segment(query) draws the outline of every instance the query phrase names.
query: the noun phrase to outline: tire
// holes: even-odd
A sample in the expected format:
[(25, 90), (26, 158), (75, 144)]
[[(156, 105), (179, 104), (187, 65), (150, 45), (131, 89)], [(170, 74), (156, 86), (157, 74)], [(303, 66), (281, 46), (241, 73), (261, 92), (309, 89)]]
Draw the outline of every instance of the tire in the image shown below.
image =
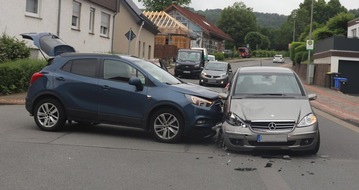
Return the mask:
[(50, 98), (46, 98), (37, 103), (34, 110), (34, 118), (35, 122), (39, 128), (45, 131), (57, 131), (63, 128), (66, 121), (66, 118), (65, 113), (63, 107), (60, 102), (54, 99)]
[(167, 143), (174, 143), (179, 141), (182, 139), (184, 130), (184, 120), (181, 114), (177, 111), (173, 109), (169, 108), (162, 108), (164, 109), (160, 109), (153, 114), (150, 120), (150, 127), (152, 135), (160, 142)]

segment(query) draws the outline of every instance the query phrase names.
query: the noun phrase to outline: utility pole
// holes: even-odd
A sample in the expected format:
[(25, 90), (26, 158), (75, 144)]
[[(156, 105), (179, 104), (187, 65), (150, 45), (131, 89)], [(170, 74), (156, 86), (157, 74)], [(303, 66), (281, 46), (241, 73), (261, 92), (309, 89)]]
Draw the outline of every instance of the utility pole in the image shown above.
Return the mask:
[[(308, 50), (308, 54), (307, 71), (307, 84), (313, 84), (314, 70), (314, 64), (311, 63), (311, 50)], [(314, 0), (312, 0), (311, 11), (311, 19), (310, 24), (309, 39), (311, 42), (312, 38), (312, 30), (313, 18), (313, 14)]]

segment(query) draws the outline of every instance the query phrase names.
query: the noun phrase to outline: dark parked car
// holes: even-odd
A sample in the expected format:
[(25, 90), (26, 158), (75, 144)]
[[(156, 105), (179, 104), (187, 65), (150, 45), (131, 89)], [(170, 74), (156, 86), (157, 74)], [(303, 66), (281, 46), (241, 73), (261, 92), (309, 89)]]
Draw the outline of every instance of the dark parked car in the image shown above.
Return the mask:
[(174, 74), (177, 78), (178, 76), (185, 77), (194, 77), (198, 78), (201, 72), (202, 71), (206, 61), (205, 58), (204, 51), (200, 50), (192, 49), (179, 49), (178, 51), (178, 55), (175, 64)]
[(247, 67), (238, 69), (230, 85), (227, 99), (224, 106), (224, 121), (218, 137), (221, 144), (231, 150), (237, 150), (242, 151), (258, 149), (303, 151), (310, 154), (314, 154), (318, 152), (320, 144), (320, 137), (318, 123), (315, 113), (313, 111), (309, 101), (316, 98), (316, 94), (311, 94), (307, 95), (299, 78), (291, 69), (278, 67)]
[[(218, 93), (194, 84), (189, 84), (181, 81), (156, 65), (144, 60), (128, 56), (87, 53), (63, 53), (52, 58), (46, 67), (32, 76), (26, 99), (26, 110), (33, 116), (38, 127), (46, 131), (56, 131), (64, 127), (66, 121), (73, 121), (77, 122), (115, 124), (150, 130), (157, 140), (170, 143), (180, 140), (182, 136), (189, 134), (193, 131), (198, 131), (204, 135), (211, 135), (216, 132), (211, 128), (222, 120), (222, 102)], [(57, 36), (42, 35), (48, 40), (42, 41), (38, 34), (22, 34), (28, 39), (33, 39), (41, 50), (41, 46), (48, 47), (52, 44), (50, 38), (57, 39)], [(52, 53), (59, 44), (54, 47), (50, 47)]]
[(206, 65), (202, 71), (200, 76), (199, 83), (200, 85), (209, 84), (214, 85), (218, 85), (224, 87), (225, 87), (232, 77), (232, 72), (231, 65), (227, 62), (215, 61), (211, 61), (206, 64)]

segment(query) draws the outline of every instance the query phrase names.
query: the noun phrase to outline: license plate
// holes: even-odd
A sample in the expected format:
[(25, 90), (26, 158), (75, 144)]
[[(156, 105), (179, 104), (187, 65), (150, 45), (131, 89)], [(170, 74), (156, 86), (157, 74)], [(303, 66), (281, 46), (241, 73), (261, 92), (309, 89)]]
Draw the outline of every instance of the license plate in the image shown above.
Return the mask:
[(183, 71), (183, 73), (184, 73), (188, 74), (192, 72), (190, 71)]
[(257, 142), (287, 142), (287, 135), (262, 135), (258, 134), (257, 137)]
[(208, 82), (212, 83), (216, 83), (216, 80), (214, 79), (208, 79)]

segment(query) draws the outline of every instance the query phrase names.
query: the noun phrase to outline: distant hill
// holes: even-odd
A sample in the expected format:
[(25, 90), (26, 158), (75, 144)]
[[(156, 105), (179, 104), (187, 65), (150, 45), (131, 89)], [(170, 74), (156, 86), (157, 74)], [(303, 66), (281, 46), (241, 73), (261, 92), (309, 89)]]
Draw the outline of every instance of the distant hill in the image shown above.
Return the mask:
[[(258, 25), (262, 28), (278, 28), (284, 23), (287, 21), (287, 16), (283, 15), (268, 13), (264, 13), (254, 12), (256, 16)], [(197, 11), (196, 11), (192, 8), (187, 8), (190, 10), (199, 14), (203, 15), (211, 22), (217, 25), (217, 22), (220, 17), (220, 15), (222, 11), (221, 9), (208, 9), (204, 11), (201, 10)]]
[(276, 14), (270, 13), (262, 13), (254, 12), (256, 16), (258, 25), (262, 28), (277, 28), (281, 27), (281, 25), (287, 21), (288, 16)]

